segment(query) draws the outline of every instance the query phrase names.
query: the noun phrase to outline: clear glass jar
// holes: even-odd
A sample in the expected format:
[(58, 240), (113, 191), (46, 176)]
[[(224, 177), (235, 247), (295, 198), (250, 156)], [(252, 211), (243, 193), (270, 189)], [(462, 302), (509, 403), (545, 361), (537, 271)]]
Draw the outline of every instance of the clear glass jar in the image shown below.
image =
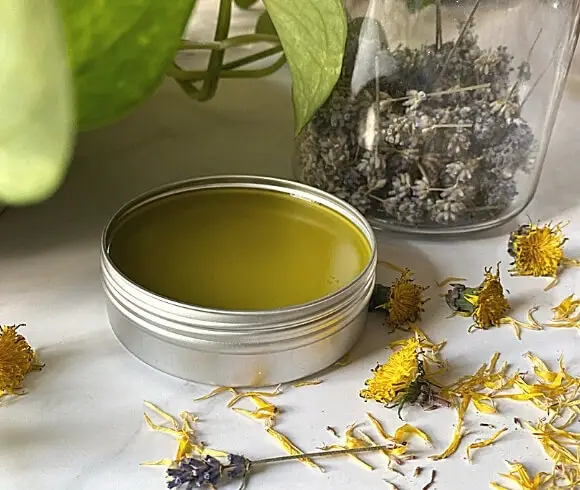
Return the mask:
[(476, 231), (499, 225), (514, 217), (527, 206), (535, 192), (580, 30), (580, 0), (346, 0), (350, 28), (341, 77), (330, 97), (296, 140), (295, 175), (298, 180), (331, 193), (356, 206), (376, 227), (409, 232), (434, 234)]

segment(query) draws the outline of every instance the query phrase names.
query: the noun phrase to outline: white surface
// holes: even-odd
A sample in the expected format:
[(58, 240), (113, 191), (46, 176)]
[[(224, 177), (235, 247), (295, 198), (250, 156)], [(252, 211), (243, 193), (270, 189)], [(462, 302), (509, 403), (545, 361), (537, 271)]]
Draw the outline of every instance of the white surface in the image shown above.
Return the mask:
[[(200, 438), (213, 446), (256, 458), (281, 454), (279, 448), (263, 432), (259, 425), (225, 409), (225, 396), (194, 404), (192, 399), (209, 390), (154, 371), (131, 356), (117, 342), (108, 326), (100, 284), (98, 254), (100, 232), (109, 216), (129, 198), (152, 187), (178, 179), (214, 173), (259, 173), (289, 177), (292, 146), (292, 125), (287, 73), (281, 72), (269, 80), (223, 82), (214, 101), (199, 106), (191, 102), (169, 81), (150, 101), (119, 124), (82, 136), (66, 185), (50, 200), (37, 206), (10, 210), (0, 217), (0, 319), (3, 324), (27, 322), (22, 330), (46, 364), (44, 371), (26, 378), (27, 396), (6, 401), (0, 409), (0, 489), (9, 490), (56, 488), (60, 490), (159, 490), (165, 487), (162, 469), (139, 467), (142, 461), (172, 456), (176, 446), (169, 436), (151, 432), (143, 422), (143, 399), (153, 402), (173, 413), (188, 409), (200, 416)], [(447, 311), (433, 282), (449, 275), (463, 275), (471, 284), (480, 282), (483, 268), (502, 260), (504, 272), (509, 261), (506, 251), (506, 236), (517, 224), (461, 240), (421, 240), (380, 234), (380, 258), (413, 268), (420, 282), (431, 286), (423, 327), (434, 339), (450, 341), (444, 352), (455, 373), (471, 373), (496, 350), (523, 369), (527, 365), (521, 354), (531, 349), (553, 363), (562, 352), (575, 373), (580, 373), (579, 337), (576, 331), (524, 332), (522, 341), (517, 341), (509, 327), (468, 335), (468, 319), (446, 319)], [(333, 440), (324, 428), (329, 424), (341, 430), (354, 421), (364, 422), (365, 411), (370, 410), (392, 431), (400, 425), (395, 412), (360, 400), (357, 393), (376, 362), (386, 360), (388, 337), (379, 318), (372, 319), (350, 365), (320, 377), (325, 381), (319, 386), (290, 389), (276, 400), (283, 410), (278, 427), (306, 451)], [(457, 453), (448, 460), (436, 463), (421, 459), (419, 466), (438, 469), (436, 489), (485, 489), (498, 472), (504, 471), (503, 459), (517, 459), (535, 470), (549, 468), (543, 452), (530, 435), (513, 427), (512, 416), (535, 417), (537, 413), (506, 404), (502, 416), (483, 417), (469, 412), (466, 429), (471, 432)], [(576, 77), (571, 79), (538, 194), (527, 212), (534, 220), (570, 220), (567, 255), (580, 257), (579, 140), (580, 89)], [(294, 462), (272, 467), (253, 476), (249, 489), (309, 489), (326, 490), (387, 488), (382, 479), (387, 477), (402, 490), (422, 488), (430, 472), (421, 479), (403, 478), (380, 469), (370, 473), (343, 458), (321, 462), (327, 470), (323, 475)], [(567, 270), (557, 288), (545, 294), (543, 279), (516, 279), (503, 275), (518, 317), (522, 317), (530, 305), (551, 306), (572, 291), (580, 292), (580, 270)], [(407, 420), (434, 435), (435, 449), (420, 452), (426, 456), (445, 448), (453, 431), (454, 411), (446, 409), (428, 413), (413, 408), (405, 413)], [(499, 426), (505, 422), (511, 430), (496, 446), (478, 451), (473, 466), (464, 461), (466, 443), (491, 433), (478, 425), (483, 419)], [(378, 278), (385, 282), (393, 276), (382, 269)], [(383, 467), (381, 456), (369, 456), (368, 460)], [(415, 465), (411, 463), (404, 470), (410, 476)]]

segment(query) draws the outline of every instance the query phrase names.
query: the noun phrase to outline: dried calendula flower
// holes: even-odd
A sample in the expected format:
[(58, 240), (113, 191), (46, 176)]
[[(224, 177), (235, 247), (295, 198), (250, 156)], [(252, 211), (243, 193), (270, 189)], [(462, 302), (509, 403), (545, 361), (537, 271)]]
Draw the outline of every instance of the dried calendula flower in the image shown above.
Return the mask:
[(452, 288), (446, 295), (446, 302), (455, 315), (471, 317), (474, 321), (469, 330), (479, 329), (485, 330), (505, 324), (512, 324), (516, 330), (516, 336), (520, 339), (521, 327), (540, 331), (541, 327), (531, 317), (529, 323), (520, 322), (507, 315), (511, 307), (504, 293), (504, 289), (500, 278), (499, 263), (496, 272), (492, 273), (492, 268), (485, 268), (484, 273), (484, 281), (477, 287), (468, 287), (462, 284), (451, 284)]
[(424, 310), (423, 305), (429, 300), (423, 297), (423, 293), (428, 288), (415, 283), (410, 270), (406, 268), (397, 279), (388, 287), (380, 285), (376, 285), (370, 304), (370, 310), (383, 309), (386, 311), (387, 317), (386, 323), (391, 327), (398, 328), (417, 321)]
[[(520, 463), (514, 462), (507, 462), (509, 469), (509, 473), (499, 475), (518, 485), (520, 490), (542, 490), (544, 486), (552, 477), (550, 474), (544, 473), (540, 473), (532, 478), (528, 473), (524, 466)], [(490, 483), (491, 487), (497, 490), (510, 490), (509, 488), (495, 483)]]
[(432, 386), (425, 376), (420, 342), (415, 338), (410, 338), (402, 344), (401, 348), (390, 356), (386, 363), (378, 366), (372, 371), (373, 377), (365, 381), (366, 388), (360, 391), (360, 396), (367, 400), (374, 400), (385, 405), (389, 408), (399, 407), (399, 416), (404, 404), (419, 404), (423, 406), (433, 406), (434, 400)]
[(579, 265), (578, 260), (566, 258), (564, 254), (563, 247), (567, 239), (564, 235), (562, 230), (565, 224), (559, 223), (555, 225), (549, 224), (543, 226), (536, 224), (528, 224), (520, 226), (517, 230), (511, 233), (508, 244), (508, 254), (513, 257), (511, 273), (515, 275), (541, 277), (548, 277), (556, 279), (561, 267)]
[(38, 371), (43, 367), (38, 361), (35, 353), (24, 337), (17, 331), (23, 324), (19, 325), (5, 326), (0, 326), (0, 398), (4, 395), (14, 395), (19, 393), (22, 388), (25, 376), (32, 371)]

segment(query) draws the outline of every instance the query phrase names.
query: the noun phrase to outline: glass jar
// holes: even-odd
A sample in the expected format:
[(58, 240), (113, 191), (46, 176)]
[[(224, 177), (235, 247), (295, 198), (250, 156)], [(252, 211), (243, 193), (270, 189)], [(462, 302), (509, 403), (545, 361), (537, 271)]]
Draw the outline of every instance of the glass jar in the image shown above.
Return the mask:
[(342, 73), (333, 93), (298, 137), (294, 171), (298, 180), (338, 196), (358, 208), (375, 227), (408, 232), (436, 234), (476, 231), (502, 224), (524, 210), (535, 193), (580, 30), (580, 0), (346, 0), (350, 26)]

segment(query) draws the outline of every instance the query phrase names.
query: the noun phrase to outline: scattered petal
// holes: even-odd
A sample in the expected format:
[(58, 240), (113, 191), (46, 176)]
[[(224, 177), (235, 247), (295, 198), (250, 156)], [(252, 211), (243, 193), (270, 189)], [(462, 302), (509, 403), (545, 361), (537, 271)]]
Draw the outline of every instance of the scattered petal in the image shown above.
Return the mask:
[(465, 396), (462, 400), (457, 412), (457, 421), (455, 429), (453, 434), (452, 439), (449, 445), (445, 451), (439, 455), (431, 456), (431, 459), (436, 460), (441, 460), (447, 458), (456, 452), (460, 444), (461, 440), (463, 436), (463, 429), (464, 417), (471, 400), (470, 396)]
[(271, 397), (276, 396), (282, 393), (281, 386), (282, 385), (278, 385), (274, 391), (270, 392), (253, 391), (240, 393), (237, 394), (228, 402), (227, 407), (230, 408), (243, 398), (256, 396), (261, 397)]
[(318, 385), (322, 383), (322, 380), (316, 379), (314, 380), (309, 380), (297, 382), (292, 385), (294, 388), (301, 387), (309, 386)]
[[(295, 444), (291, 442), (289, 438), (283, 434), (270, 427), (266, 427), (266, 431), (272, 438), (276, 440), (279, 444), (288, 454), (293, 455), (298, 455), (305, 454)], [(311, 467), (323, 472), (324, 470), (312, 460), (307, 457), (298, 459), (304, 464)]]
[(237, 393), (235, 389), (231, 387), (230, 387), (221, 386), (216, 388), (209, 393), (203, 396), (194, 399), (194, 401), (200, 401), (208, 399), (213, 397), (217, 395), (228, 391), (233, 394), (236, 395)]
[(494, 434), (489, 438), (483, 441), (475, 443), (470, 444), (467, 448), (466, 452), (468, 461), (472, 463), (472, 454), (473, 450), (482, 448), (487, 447), (493, 444), (502, 434), (509, 429), (505, 427)]

